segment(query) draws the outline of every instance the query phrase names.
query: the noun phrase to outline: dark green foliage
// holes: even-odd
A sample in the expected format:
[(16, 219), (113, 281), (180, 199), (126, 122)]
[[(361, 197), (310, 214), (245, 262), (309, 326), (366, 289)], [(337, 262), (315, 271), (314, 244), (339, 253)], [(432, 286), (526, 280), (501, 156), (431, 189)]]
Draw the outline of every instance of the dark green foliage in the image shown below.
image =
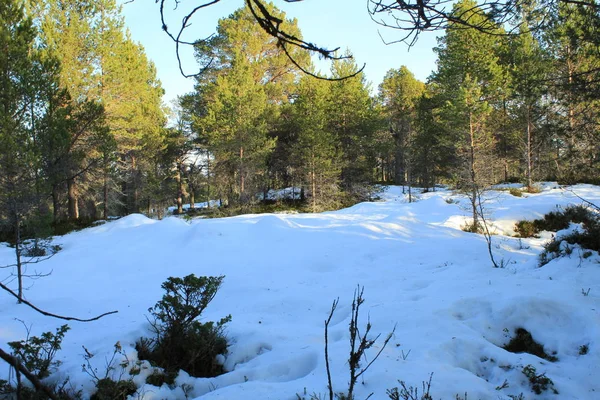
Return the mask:
[(227, 341), (224, 335), (224, 325), (232, 319), (230, 315), (217, 322), (201, 322), (197, 320), (216, 294), (222, 283), (224, 276), (216, 277), (197, 277), (192, 274), (182, 278), (175, 278), (171, 277), (161, 285), (166, 292), (161, 301), (148, 310), (154, 319), (152, 326), (155, 337), (150, 339), (142, 338), (137, 342), (136, 347), (140, 359), (146, 359), (165, 370), (166, 375), (177, 374), (180, 369), (195, 377), (212, 377), (223, 373), (223, 368), (216, 360), (217, 355), (226, 353), (227, 347)]
[(524, 193), (520, 190), (515, 188), (510, 188), (509, 191), (510, 194), (516, 197), (522, 197), (522, 193)]
[(550, 212), (544, 216), (543, 222), (540, 223), (539, 230), (556, 231), (568, 228), (570, 222), (579, 223), (586, 223), (591, 221), (594, 217), (592, 212), (584, 206), (579, 205), (577, 206), (569, 206), (563, 211)]
[(584, 355), (588, 354), (589, 350), (589, 346), (586, 344), (579, 346), (579, 355)]
[(542, 219), (538, 219), (531, 221), (526, 220), (518, 221), (515, 225), (515, 229), (520, 237), (533, 237), (541, 231), (552, 231), (554, 232), (568, 228), (570, 223), (582, 223), (586, 225), (592, 225), (597, 224), (597, 216), (585, 206), (578, 205), (576, 206), (568, 206), (562, 211), (559, 210), (548, 213)]
[(9, 342), (8, 344), (12, 350), (14, 356), (21, 360), (24, 366), (33, 374), (40, 379), (46, 378), (52, 373), (52, 369), (59, 366), (61, 362), (53, 360), (58, 350), (60, 350), (62, 341), (66, 332), (70, 329), (67, 324), (56, 329), (56, 333), (49, 332), (45, 332), (39, 337), (35, 336), (16, 342)]
[(525, 220), (521, 220), (516, 223), (514, 228), (517, 233), (517, 237), (524, 238), (536, 237), (539, 230), (534, 221)]
[[(582, 223), (584, 229), (575, 231), (567, 235), (558, 238), (554, 238), (544, 246), (544, 251), (540, 256), (540, 266), (543, 266), (551, 260), (562, 255), (570, 255), (573, 251), (573, 247), (568, 245), (577, 245), (588, 250), (582, 254), (582, 258), (587, 258), (591, 256), (590, 250), (600, 251), (600, 220), (595, 213), (581, 206), (566, 209), (565, 214), (569, 213), (568, 217), (561, 217), (555, 214), (551, 219), (553, 223), (564, 225), (569, 223), (563, 221), (567, 218), (574, 222)], [(562, 242), (567, 242), (566, 246), (561, 245)]]
[(534, 340), (530, 332), (529, 332), (523, 328), (516, 328), (515, 335), (504, 348), (506, 350), (513, 353), (528, 353), (552, 362), (558, 361), (558, 358), (552, 355), (548, 355), (544, 350), (544, 346)]
[(126, 400), (128, 396), (135, 394), (137, 390), (137, 388), (133, 381), (129, 380), (125, 380), (115, 381), (109, 378), (105, 378), (98, 381), (96, 384), (97, 391), (90, 397), (90, 400)]
[(151, 375), (146, 378), (146, 383), (154, 386), (161, 387), (163, 384), (172, 385), (175, 381), (177, 374), (173, 372), (168, 373), (157, 369), (155, 369)]
[(528, 365), (523, 368), (522, 372), (528, 379), (532, 389), (538, 395), (547, 390), (550, 389), (556, 394), (559, 392), (554, 388), (554, 382), (543, 373), (538, 375), (535, 367), (531, 365)]

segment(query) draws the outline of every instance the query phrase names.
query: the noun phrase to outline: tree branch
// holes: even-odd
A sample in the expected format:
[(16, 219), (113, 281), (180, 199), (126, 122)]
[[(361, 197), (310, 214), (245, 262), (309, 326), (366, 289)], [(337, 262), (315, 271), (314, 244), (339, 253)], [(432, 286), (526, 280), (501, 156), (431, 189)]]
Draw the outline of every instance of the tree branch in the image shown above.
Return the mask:
[(93, 321), (98, 320), (103, 317), (108, 315), (118, 313), (118, 311), (113, 311), (107, 312), (92, 318), (86, 319), (82, 319), (74, 317), (63, 316), (55, 314), (42, 310), (26, 300), (20, 299), (18, 295), (4, 284), (0, 283), (0, 287), (6, 291), (22, 303), (30, 307), (36, 311), (44, 315), (63, 320), (69, 320), (81, 322), (89, 322)]

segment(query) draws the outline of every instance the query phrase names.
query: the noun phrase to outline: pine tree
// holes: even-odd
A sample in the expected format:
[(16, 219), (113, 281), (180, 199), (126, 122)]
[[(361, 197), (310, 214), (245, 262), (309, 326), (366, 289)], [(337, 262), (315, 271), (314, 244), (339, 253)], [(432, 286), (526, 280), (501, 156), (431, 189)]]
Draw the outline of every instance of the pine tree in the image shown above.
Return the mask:
[(534, 155), (534, 146), (536, 136), (538, 136), (537, 142), (541, 144), (541, 129), (538, 128), (544, 115), (543, 104), (543, 96), (546, 90), (545, 85), (548, 70), (548, 66), (539, 44), (531, 33), (523, 29), (512, 41), (511, 45), (512, 65), (511, 72), (512, 80), (511, 99), (521, 127), (524, 149), (525, 172), (527, 186), (530, 191), (533, 185)]
[[(370, 95), (365, 75), (361, 73), (351, 78), (333, 82), (331, 86), (328, 125), (328, 130), (335, 135), (337, 143), (342, 159), (341, 183), (343, 190), (359, 199), (368, 199), (372, 190), (373, 175), (377, 162), (374, 150), (374, 139), (377, 129), (378, 118), (373, 100)], [(332, 66), (332, 73), (334, 77), (342, 77), (349, 76), (357, 72), (358, 68), (355, 62), (351, 59), (336, 60)]]
[(425, 85), (416, 79), (412, 73), (403, 65), (400, 69), (387, 71), (379, 90), (379, 98), (383, 105), (389, 129), (395, 139), (395, 184), (409, 184), (409, 197), (412, 181), (413, 145), (416, 133), (417, 117), (417, 104), (425, 89)]
[(330, 100), (331, 83), (308, 76), (303, 76), (298, 85), (295, 99), (291, 107), (292, 130), (297, 138), (293, 147), (292, 157), (297, 169), (300, 173), (303, 186), (307, 187), (311, 196), (311, 203), (313, 211), (317, 211), (319, 206), (329, 207), (326, 203), (333, 201), (337, 196), (341, 167), (340, 151), (336, 147), (336, 137), (328, 128), (328, 107)]
[(23, 297), (23, 286), (24, 264), (21, 259), (24, 250), (23, 241), (26, 235), (35, 237), (42, 227), (40, 218), (45, 211), (43, 206), (44, 178), (41, 174), (41, 154), (38, 145), (41, 128), (41, 121), (47, 109), (42, 92), (43, 87), (52, 84), (54, 68), (43, 64), (35, 42), (36, 34), (31, 19), (25, 17), (22, 3), (16, 0), (0, 2), (0, 93), (0, 214), (2, 221), (0, 228), (5, 231), (4, 238), (9, 238), (15, 247), (18, 292), (19, 302)]
[[(197, 104), (204, 105), (197, 110), (194, 126), (200, 129), (200, 136), (207, 138), (208, 147), (215, 160), (213, 169), (220, 191), (233, 201), (248, 202), (254, 192), (269, 185), (267, 166), (268, 157), (274, 148), (277, 139), (269, 133), (274, 130), (280, 106), (286, 101), (298, 72), (274, 39), (257, 26), (249, 10), (243, 7), (228, 18), (220, 20), (216, 35), (196, 49), (200, 60), (212, 60), (211, 68), (199, 77), (196, 90)], [(284, 14), (269, 4), (269, 10), (294, 32), (300, 33), (294, 21), (286, 20)]]
[[(478, 230), (479, 220), (477, 203), (480, 189), (491, 181), (491, 174), (487, 167), (493, 163), (492, 156), (494, 145), (494, 138), (486, 122), (492, 111), (491, 101), (498, 96), (504, 80), (505, 71), (501, 67), (497, 51), (499, 45), (497, 36), (489, 35), (481, 35), (475, 28), (467, 28), (450, 25), (436, 50), (439, 57), (437, 70), (432, 79), (439, 85), (446, 103), (442, 111), (444, 119), (455, 136), (457, 144), (457, 151), (462, 154), (463, 164), (457, 175), (459, 184), (469, 195), (472, 208), (473, 229)], [(493, 22), (484, 19), (481, 13), (477, 12), (476, 4), (470, 0), (464, 0), (454, 6), (453, 13), (464, 15), (472, 13), (473, 23), (493, 26)]]
[(597, 147), (600, 104), (598, 71), (600, 71), (599, 42), (600, 20), (595, 7), (584, 7), (573, 4), (561, 3), (549, 26), (542, 36), (544, 47), (552, 57), (552, 65), (548, 79), (551, 95), (554, 100), (554, 107), (546, 117), (552, 130), (554, 147), (553, 161), (556, 166), (556, 175), (560, 181), (570, 183), (583, 180), (596, 181), (600, 167), (600, 158)]

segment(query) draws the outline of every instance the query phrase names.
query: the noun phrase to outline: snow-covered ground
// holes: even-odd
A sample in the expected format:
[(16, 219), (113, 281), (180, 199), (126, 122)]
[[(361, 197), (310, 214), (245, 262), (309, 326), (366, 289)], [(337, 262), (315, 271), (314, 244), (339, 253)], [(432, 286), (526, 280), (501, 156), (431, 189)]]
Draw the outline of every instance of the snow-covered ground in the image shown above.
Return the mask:
[[(549, 233), (538, 239), (514, 239), (512, 228), (516, 220), (538, 218), (558, 207), (581, 202), (576, 196), (551, 184), (543, 184), (542, 193), (515, 197), (504, 191), (488, 191), (486, 207), (498, 235), (493, 237), (494, 255), (508, 264), (504, 269), (492, 269), (483, 236), (460, 231), (468, 212), (466, 199), (443, 190), (418, 195), (418, 202), (408, 204), (399, 187), (392, 187), (383, 195), (384, 201), (359, 204), (344, 210), (319, 214), (269, 214), (186, 221), (172, 216), (157, 222), (138, 214), (54, 239), (63, 249), (48, 261), (30, 267), (51, 276), (28, 282), (27, 299), (47, 311), (84, 318), (115, 309), (118, 313), (90, 323), (71, 323), (58, 358), (63, 362), (60, 371), (88, 396), (94, 385), (82, 370), (84, 347), (96, 355), (91, 361), (101, 374), (116, 342), (121, 344), (131, 362), (136, 361), (134, 342), (148, 333), (147, 311), (162, 295), (161, 284), (168, 276), (203, 275), (226, 275), (225, 282), (203, 317), (214, 321), (230, 313), (233, 319), (226, 331), (231, 343), (224, 364), (229, 373), (210, 379), (195, 379), (179, 374), (177, 385), (187, 384), (189, 398), (212, 399), (297, 399), (296, 394), (327, 393), (324, 351), (324, 324), (334, 299), (340, 298), (329, 332), (329, 351), (334, 391), (346, 391), (348, 382), (348, 342), (352, 295), (358, 284), (365, 288), (361, 327), (370, 319), (373, 333), (383, 335), (367, 355), (370, 361), (387, 333), (397, 327), (390, 344), (357, 384), (356, 398), (387, 399), (386, 389), (398, 386), (398, 379), (417, 387), (433, 373), (431, 393), (434, 399), (452, 399), (467, 392), (469, 399), (505, 399), (523, 392), (526, 399), (600, 399), (600, 267), (598, 253), (584, 259), (576, 248), (569, 258), (560, 258), (538, 268), (538, 256)], [(64, 323), (39, 314), (0, 291), (0, 347), (7, 349), (6, 342), (25, 338), (27, 325), (33, 336), (56, 328)], [(512, 354), (502, 348), (518, 326), (526, 329), (560, 360), (552, 363), (529, 354)], [(521, 370), (529, 364), (552, 380), (559, 395), (549, 390), (535, 396)], [(145, 386), (139, 390), (143, 399), (186, 399), (183, 388)], [(580, 185), (571, 188), (589, 201), (600, 202), (600, 187)], [(0, 265), (12, 263), (12, 249), (1, 245)], [(8, 367), (0, 364), (0, 379), (8, 379)], [(149, 372), (143, 371), (133, 379), (140, 384)], [(579, 355), (583, 345), (589, 346), (589, 354)]]

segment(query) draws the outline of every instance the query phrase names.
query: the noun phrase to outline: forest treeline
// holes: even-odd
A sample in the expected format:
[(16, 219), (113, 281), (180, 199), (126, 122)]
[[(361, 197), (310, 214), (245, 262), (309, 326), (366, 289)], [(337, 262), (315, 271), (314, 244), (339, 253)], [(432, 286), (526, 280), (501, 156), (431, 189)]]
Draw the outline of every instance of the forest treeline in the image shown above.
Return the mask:
[[(284, 48), (258, 26), (250, 11), (244, 8), (219, 21), (216, 34), (195, 46), (197, 60), (208, 68), (196, 78), (195, 91), (180, 97), (170, 110), (161, 103), (162, 90), (152, 63), (148, 60), (142, 47), (130, 38), (116, 0), (4, 0), (0, 5), (0, 210), (5, 236), (18, 241), (21, 234), (38, 236), (64, 225), (138, 212), (160, 216), (166, 207), (175, 204), (181, 213), (183, 204), (216, 199), (229, 206), (252, 206), (267, 190), (297, 186), (305, 209), (320, 210), (333, 208), (370, 198), (379, 182), (430, 187), (443, 182), (469, 192), (474, 202), (479, 189), (501, 181), (521, 181), (531, 189), (535, 180), (557, 180), (562, 183), (598, 182), (600, 143), (598, 139), (600, 63), (600, 20), (594, 7), (561, 2), (557, 13), (541, 24), (526, 6), (519, 10), (519, 30), (496, 25), (470, 0), (463, 0), (455, 4), (453, 13), (474, 22), (472, 28), (451, 24), (437, 43), (438, 65), (426, 83), (418, 81), (406, 67), (389, 70), (379, 88), (372, 88), (347, 51), (331, 64), (331, 76), (342, 80), (319, 80), (301, 72), (297, 65), (318, 74), (309, 54), (292, 46)], [(289, 19), (271, 4), (268, 11), (282, 20), (287, 32), (302, 37), (297, 21)]]

